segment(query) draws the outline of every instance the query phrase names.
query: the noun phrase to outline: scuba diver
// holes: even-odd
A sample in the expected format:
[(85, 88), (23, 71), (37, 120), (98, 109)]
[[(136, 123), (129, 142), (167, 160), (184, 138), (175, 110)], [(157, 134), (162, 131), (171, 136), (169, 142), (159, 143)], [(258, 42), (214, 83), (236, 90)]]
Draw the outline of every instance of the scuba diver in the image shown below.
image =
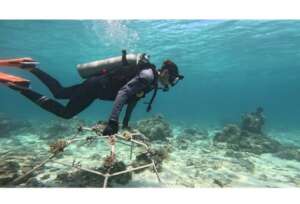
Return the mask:
[(89, 106), (95, 99), (114, 101), (113, 107), (107, 124), (103, 131), (103, 135), (112, 135), (117, 133), (119, 129), (119, 115), (124, 105), (127, 104), (125, 115), (123, 121), (123, 128), (129, 128), (128, 124), (133, 110), (139, 100), (144, 97), (148, 93), (153, 90), (153, 94), (147, 108), (147, 112), (151, 111), (151, 106), (158, 89), (165, 91), (185, 77), (179, 74), (177, 65), (170, 60), (165, 60), (161, 68), (156, 69), (154, 64), (150, 63), (148, 54), (127, 54), (123, 49), (122, 56), (101, 60), (79, 65), (77, 67), (79, 73), (85, 80), (81, 83), (68, 87), (64, 87), (53, 77), (38, 68), (39, 63), (30, 58), (23, 58), (3, 60), (0, 59), (0, 66), (16, 67), (28, 71), (36, 76), (41, 82), (47, 86), (56, 99), (70, 99), (66, 106), (35, 91), (29, 88), (30, 81), (19, 77), (0, 72), (0, 82), (12, 89), (18, 92), (42, 108), (60, 117), (67, 119), (71, 118), (79, 113)]

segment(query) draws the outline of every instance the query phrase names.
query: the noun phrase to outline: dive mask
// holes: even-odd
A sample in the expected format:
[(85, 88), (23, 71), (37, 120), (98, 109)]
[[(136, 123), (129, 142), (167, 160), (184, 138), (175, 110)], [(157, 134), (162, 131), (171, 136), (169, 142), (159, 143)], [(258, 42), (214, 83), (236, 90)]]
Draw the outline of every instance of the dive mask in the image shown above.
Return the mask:
[[(181, 80), (185, 77), (183, 75), (179, 75), (175, 76), (176, 75), (170, 75), (169, 80), (168, 80), (170, 85), (173, 87), (174, 86)], [(168, 91), (169, 91), (169, 85), (165, 85), (158, 88), (165, 92)]]
[(184, 78), (184, 76), (182, 75), (170, 75), (169, 80), (169, 84), (170, 82), (171, 86), (175, 86), (178, 82)]

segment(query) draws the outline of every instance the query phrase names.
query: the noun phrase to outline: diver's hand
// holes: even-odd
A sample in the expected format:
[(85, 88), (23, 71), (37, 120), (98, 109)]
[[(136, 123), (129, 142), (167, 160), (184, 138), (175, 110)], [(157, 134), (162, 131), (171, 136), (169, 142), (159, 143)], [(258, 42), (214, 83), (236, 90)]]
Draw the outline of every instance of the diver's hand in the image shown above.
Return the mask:
[(103, 131), (102, 135), (103, 134), (105, 136), (109, 135), (113, 135), (117, 133), (119, 128), (118, 126), (118, 122), (113, 120), (109, 120), (108, 124), (107, 125)]

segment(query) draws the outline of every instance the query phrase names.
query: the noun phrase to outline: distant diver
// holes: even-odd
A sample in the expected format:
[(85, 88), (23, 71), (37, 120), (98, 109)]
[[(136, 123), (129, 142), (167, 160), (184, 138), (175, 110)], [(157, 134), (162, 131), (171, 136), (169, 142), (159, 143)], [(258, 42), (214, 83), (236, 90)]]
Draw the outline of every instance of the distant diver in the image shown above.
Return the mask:
[(149, 60), (149, 56), (145, 54), (127, 54), (123, 49), (122, 56), (101, 60), (79, 65), (77, 67), (79, 74), (86, 80), (79, 84), (68, 87), (64, 87), (55, 79), (37, 67), (39, 63), (30, 58), (6, 59), (0, 59), (0, 66), (17, 67), (32, 73), (47, 86), (56, 99), (70, 99), (66, 106), (56, 101), (38, 93), (29, 87), (30, 81), (19, 77), (0, 72), (0, 83), (7, 85), (10, 88), (17, 91), (42, 108), (62, 118), (69, 119), (81, 112), (86, 108), (96, 99), (114, 101), (113, 108), (107, 124), (103, 131), (103, 135), (112, 135), (117, 133), (119, 129), (119, 115), (124, 105), (127, 104), (126, 112), (123, 121), (123, 128), (129, 128), (128, 124), (133, 110), (139, 100), (144, 97), (148, 93), (153, 90), (153, 94), (147, 108), (148, 113), (151, 109), (151, 105), (159, 88), (166, 92), (170, 86), (174, 86), (179, 81), (185, 77), (179, 74), (177, 65), (170, 60), (165, 60), (161, 68), (157, 69)]

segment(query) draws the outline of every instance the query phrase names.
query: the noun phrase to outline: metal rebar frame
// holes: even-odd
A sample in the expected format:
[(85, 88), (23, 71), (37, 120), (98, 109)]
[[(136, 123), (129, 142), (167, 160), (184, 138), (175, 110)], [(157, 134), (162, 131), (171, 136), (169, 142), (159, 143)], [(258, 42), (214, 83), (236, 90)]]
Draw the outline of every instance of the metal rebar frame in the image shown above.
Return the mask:
[[(21, 176), (15, 179), (11, 184), (18, 184), (24, 179), (33, 173), (33, 172), (42, 167), (47, 163), (51, 161), (54, 163), (66, 166), (72, 168), (84, 171), (100, 176), (104, 177), (103, 188), (106, 188), (108, 183), (108, 179), (115, 176), (143, 169), (152, 167), (160, 184), (162, 182), (159, 176), (154, 160), (151, 157), (151, 163), (144, 165), (139, 166), (132, 168), (134, 167), (126, 166), (130, 169), (112, 173), (107, 172), (105, 173), (98, 171), (82, 167), (74, 162), (70, 164), (63, 162), (53, 160), (57, 155), (62, 153), (67, 146), (76, 142), (81, 141), (93, 141), (99, 139), (109, 139), (109, 144), (111, 148), (110, 156), (115, 159), (115, 143), (118, 142), (118, 143), (130, 146), (130, 160), (132, 159), (133, 151), (135, 145), (143, 147), (148, 153), (150, 150), (149, 146), (143, 142), (133, 139), (135, 133), (131, 134), (129, 138), (119, 133), (111, 136), (104, 136), (99, 134), (99, 131), (96, 131), (95, 128), (84, 127), (80, 127), (77, 134), (72, 139), (66, 140), (60, 148), (50, 154), (49, 157), (37, 165), (32, 169)], [(78, 133), (84, 131), (89, 131), (97, 134), (91, 136), (87, 136), (80, 138)]]

